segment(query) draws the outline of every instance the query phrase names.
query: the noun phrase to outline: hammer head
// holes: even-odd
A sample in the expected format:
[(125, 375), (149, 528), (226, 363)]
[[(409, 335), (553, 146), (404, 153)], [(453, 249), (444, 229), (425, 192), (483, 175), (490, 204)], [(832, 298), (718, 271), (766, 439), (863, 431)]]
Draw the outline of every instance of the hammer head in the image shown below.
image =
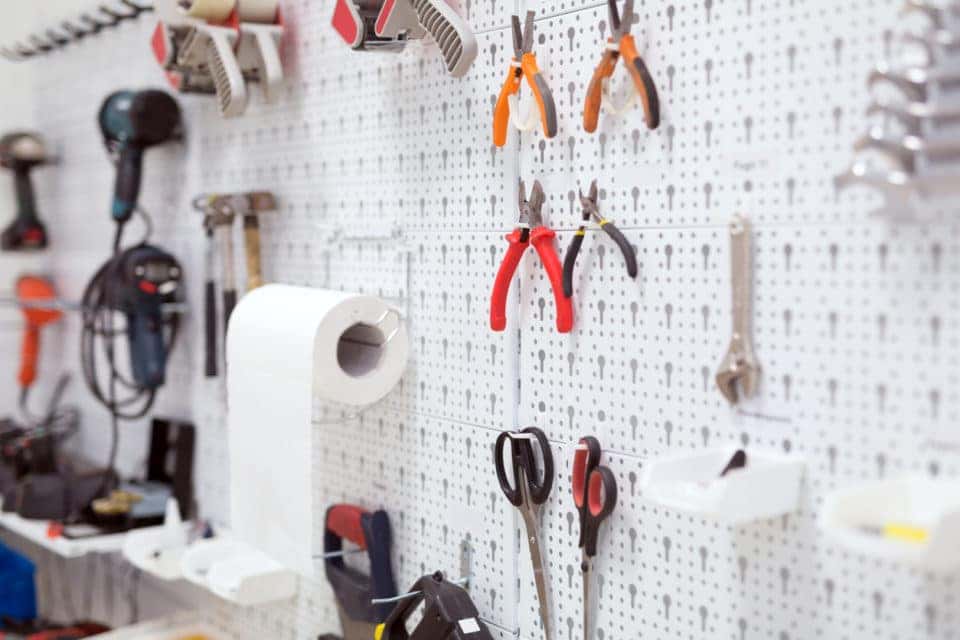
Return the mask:
[(14, 170), (21, 170), (48, 163), (51, 159), (44, 141), (39, 135), (27, 132), (16, 132), (3, 136), (0, 140), (0, 165), (6, 168)]

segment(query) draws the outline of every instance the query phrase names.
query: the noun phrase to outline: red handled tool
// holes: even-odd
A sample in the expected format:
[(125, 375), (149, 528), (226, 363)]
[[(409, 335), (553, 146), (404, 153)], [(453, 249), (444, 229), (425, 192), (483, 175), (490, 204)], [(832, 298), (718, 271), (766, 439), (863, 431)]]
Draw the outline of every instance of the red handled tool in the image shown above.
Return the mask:
[(573, 328), (573, 309), (571, 299), (563, 294), (563, 269), (554, 245), (555, 232), (544, 225), (541, 210), (546, 197), (538, 180), (534, 183), (529, 202), (526, 198), (525, 185), (521, 180), (519, 195), (519, 225), (513, 232), (506, 236), (509, 246), (497, 274), (491, 299), (490, 325), (494, 331), (503, 331), (506, 327), (506, 302), (512, 280), (522, 257), (529, 245), (533, 245), (547, 273), (553, 289), (557, 310), (557, 328), (560, 333), (569, 333)]
[[(346, 504), (338, 504), (329, 508), (326, 514), (324, 543), (326, 575), (335, 593), (345, 640), (368, 640), (374, 637), (377, 625), (385, 620), (393, 608), (389, 603), (374, 604), (371, 600), (392, 598), (397, 595), (390, 557), (392, 533), (388, 516), (384, 511), (368, 512), (357, 506)], [(369, 561), (369, 575), (365, 575), (345, 563), (342, 556), (344, 539), (356, 545), (367, 554)]]
[(56, 295), (53, 285), (46, 279), (34, 276), (26, 276), (19, 279), (16, 286), (17, 296), (22, 307), (26, 323), (22, 351), (21, 366), (19, 374), (19, 382), (24, 396), (36, 379), (40, 342), (40, 328), (47, 324), (58, 321), (63, 315), (60, 310), (46, 306), (55, 301)]
[(609, 468), (600, 465), (602, 449), (598, 440), (590, 435), (580, 440), (573, 463), (572, 488), (575, 505), (579, 514), (580, 528), (579, 546), (582, 550), (581, 570), (583, 579), (583, 640), (591, 640), (591, 602), (593, 562), (596, 555), (599, 531), (602, 522), (612, 514), (617, 502), (617, 485), (615, 476)]

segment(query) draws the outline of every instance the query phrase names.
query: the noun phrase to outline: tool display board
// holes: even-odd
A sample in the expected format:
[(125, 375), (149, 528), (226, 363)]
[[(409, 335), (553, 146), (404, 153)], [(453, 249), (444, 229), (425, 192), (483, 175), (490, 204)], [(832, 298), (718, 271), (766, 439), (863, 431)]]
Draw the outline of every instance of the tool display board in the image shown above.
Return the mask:
[[(394, 553), (400, 589), (435, 569), (459, 578), (463, 540), (473, 549), (470, 588), (480, 612), (498, 638), (540, 639), (536, 597), (519, 516), (499, 491), (490, 455), (498, 431), (536, 424), (553, 439), (558, 475), (542, 524), (556, 638), (581, 638), (581, 584), (570, 476), (573, 448), (580, 435), (597, 435), (620, 485), (620, 502), (601, 539), (596, 566), (599, 595), (596, 638), (728, 638), (734, 640), (839, 638), (955, 638), (957, 623), (956, 581), (851, 554), (822, 537), (814, 523), (826, 492), (908, 471), (954, 478), (960, 471), (958, 312), (960, 305), (960, 228), (953, 218), (896, 228), (868, 215), (880, 198), (863, 190), (836, 194), (832, 178), (850, 163), (852, 141), (866, 128), (866, 74), (888, 51), (898, 20), (899, 0), (637, 2), (636, 40), (660, 89), (664, 121), (658, 132), (647, 132), (640, 109), (616, 118), (603, 114), (596, 135), (582, 132), (582, 99), (608, 29), (605, 3), (571, 0), (511, 2), (464, 0), (481, 55), (462, 81), (445, 75), (435, 46), (411, 45), (402, 55), (351, 52), (328, 25), (334, 2), (284, 1), (289, 36), (283, 51), (290, 81), (278, 105), (264, 106), (256, 93), (245, 118), (221, 120), (213, 99), (183, 98), (187, 142), (147, 153), (143, 202), (154, 222), (154, 241), (177, 255), (187, 269), (191, 312), (156, 413), (191, 419), (198, 428), (197, 496), (203, 517), (229, 521), (223, 381), (202, 378), (203, 233), (190, 199), (202, 192), (273, 189), (283, 211), (263, 218), (266, 280), (371, 293), (393, 300), (408, 314), (412, 357), (404, 382), (387, 400), (357, 416), (331, 414), (318, 405), (315, 502), (318, 527), (327, 504), (346, 501), (389, 511), (396, 534)], [(102, 97), (118, 88), (164, 84), (148, 49), (150, 19), (31, 62), (37, 81), (33, 101), (43, 133), (63, 150), (63, 161), (36, 186), (52, 232), (52, 274), (62, 294), (75, 299), (110, 248), (109, 200), (113, 175), (94, 122)], [(733, 528), (656, 507), (642, 498), (638, 480), (653, 455), (731, 443), (801, 454), (807, 463), (801, 510), (782, 519)], [(517, 178), (541, 180), (548, 195), (544, 213), (564, 249), (580, 220), (576, 190), (599, 179), (602, 212), (615, 220), (638, 250), (640, 276), (628, 280), (618, 250), (605, 235), (591, 232), (576, 274), (575, 329), (568, 337), (555, 333), (550, 285), (532, 252), (524, 258), (509, 311), (514, 324), (502, 335), (488, 329), (488, 295), (516, 216)], [(506, 149), (493, 148), (491, 113), (512, 53), (509, 20), (515, 9), (537, 11), (534, 51), (557, 100), (560, 134), (553, 140), (513, 130)], [(758, 397), (731, 410), (712, 380), (731, 336), (727, 221), (739, 211), (754, 222), (754, 341), (763, 371)], [(247, 610), (219, 604), (210, 622), (243, 638), (307, 639), (339, 629), (332, 595), (323, 578), (304, 581), (294, 601)], [(106, 456), (108, 416), (77, 388), (73, 394), (85, 410), (79, 446), (91, 456)], [(146, 422), (123, 427), (121, 466), (135, 469), (147, 438)], [(77, 372), (78, 320), (72, 317), (60, 355)]]

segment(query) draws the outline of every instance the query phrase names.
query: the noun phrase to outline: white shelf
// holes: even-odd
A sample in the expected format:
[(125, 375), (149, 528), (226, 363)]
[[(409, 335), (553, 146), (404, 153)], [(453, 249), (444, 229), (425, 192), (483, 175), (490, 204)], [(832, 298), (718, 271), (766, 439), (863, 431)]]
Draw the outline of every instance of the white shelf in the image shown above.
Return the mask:
[(731, 446), (676, 454), (660, 457), (649, 462), (643, 478), (642, 489), (644, 498), (664, 507), (736, 525), (777, 517), (795, 511), (799, 505), (804, 469), (803, 458), (747, 449), (747, 463), (745, 468), (734, 470), (720, 478), (721, 473), (739, 447)]
[[(122, 549), (127, 533), (106, 534), (87, 538), (71, 540), (61, 536), (52, 538), (48, 534), (50, 521), (28, 520), (14, 514), (3, 512), (0, 516), (0, 526), (15, 534), (32, 542), (60, 556), (67, 558), (74, 558), (81, 557), (89, 553), (107, 553), (118, 552)], [(159, 526), (142, 529), (140, 531), (163, 529)]]
[[(818, 522), (819, 527), (827, 537), (842, 546), (862, 554), (940, 573), (956, 572), (960, 567), (960, 489), (960, 482), (953, 480), (938, 480), (920, 476), (908, 476), (903, 478), (874, 482), (836, 491), (827, 495)], [(925, 532), (925, 540), (911, 540), (884, 532), (887, 526), (904, 527)]]

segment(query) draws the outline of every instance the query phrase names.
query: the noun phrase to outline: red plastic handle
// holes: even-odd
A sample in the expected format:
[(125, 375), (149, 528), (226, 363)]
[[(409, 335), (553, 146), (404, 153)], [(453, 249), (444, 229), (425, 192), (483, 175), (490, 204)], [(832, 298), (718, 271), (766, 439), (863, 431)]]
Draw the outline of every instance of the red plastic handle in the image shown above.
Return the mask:
[(21, 387), (28, 387), (32, 385), (36, 378), (39, 349), (40, 333), (39, 326), (33, 323), (28, 323), (26, 326), (22, 345), (21, 362), (21, 366), (18, 379)]
[(549, 277), (554, 294), (557, 311), (557, 330), (561, 333), (569, 333), (573, 326), (573, 312), (572, 301), (563, 294), (563, 269), (554, 245), (555, 231), (545, 227), (538, 227), (532, 231), (531, 241), (537, 252)]
[(362, 517), (367, 514), (366, 510), (354, 505), (343, 504), (333, 506), (327, 513), (326, 528), (341, 537), (357, 545), (362, 549), (366, 549), (366, 541), (362, 526)]
[(491, 298), (490, 321), (491, 330), (499, 332), (506, 328), (506, 302), (512, 280), (521, 259), (528, 245), (521, 241), (522, 229), (516, 229), (505, 237), (510, 244), (497, 273)]
[(604, 511), (608, 497), (605, 493), (605, 488), (602, 474), (598, 472), (593, 472), (590, 477), (588, 484), (588, 505), (590, 514), (597, 517)]
[[(578, 509), (583, 508), (586, 489), (586, 477), (589, 451), (585, 448), (581, 449), (575, 451), (572, 474), (572, 492), (575, 505)], [(584, 444), (584, 440), (580, 440), (580, 445)]]

